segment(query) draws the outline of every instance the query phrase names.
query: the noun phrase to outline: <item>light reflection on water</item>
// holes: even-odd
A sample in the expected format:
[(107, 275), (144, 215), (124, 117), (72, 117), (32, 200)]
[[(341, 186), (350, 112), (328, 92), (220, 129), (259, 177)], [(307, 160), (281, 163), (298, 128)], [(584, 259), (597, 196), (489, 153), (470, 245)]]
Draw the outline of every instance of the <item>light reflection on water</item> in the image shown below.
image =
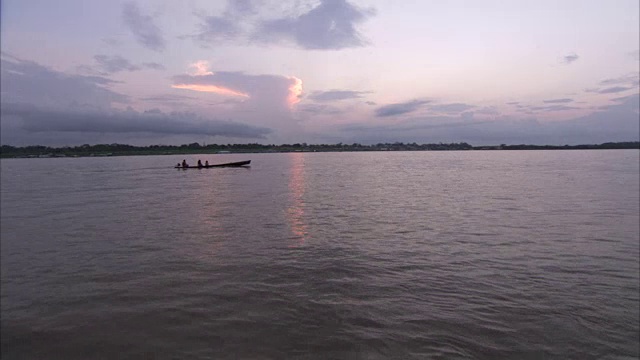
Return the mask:
[(304, 245), (307, 234), (307, 227), (304, 221), (304, 214), (305, 172), (305, 161), (304, 154), (300, 153), (290, 153), (289, 155), (291, 162), (289, 181), (288, 186), (289, 186), (290, 202), (287, 211), (287, 220), (292, 233), (294, 242), (291, 246), (295, 247)]

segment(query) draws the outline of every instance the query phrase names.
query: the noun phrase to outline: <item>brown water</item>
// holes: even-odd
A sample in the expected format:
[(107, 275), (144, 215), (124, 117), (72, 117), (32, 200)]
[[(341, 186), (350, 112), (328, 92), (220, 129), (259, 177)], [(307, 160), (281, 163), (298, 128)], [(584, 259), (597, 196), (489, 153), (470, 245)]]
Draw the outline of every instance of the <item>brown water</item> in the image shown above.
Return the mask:
[(182, 157), (167, 156), (55, 159), (2, 159), (1, 164), (1, 279), (2, 359), (202, 358), (289, 359), (367, 358), (586, 359), (638, 358), (640, 354), (639, 151), (621, 151), (518, 151), (323, 153), (208, 155), (187, 157), (192, 164), (199, 158), (213, 163), (252, 159), (252, 168), (177, 170), (172, 168)]

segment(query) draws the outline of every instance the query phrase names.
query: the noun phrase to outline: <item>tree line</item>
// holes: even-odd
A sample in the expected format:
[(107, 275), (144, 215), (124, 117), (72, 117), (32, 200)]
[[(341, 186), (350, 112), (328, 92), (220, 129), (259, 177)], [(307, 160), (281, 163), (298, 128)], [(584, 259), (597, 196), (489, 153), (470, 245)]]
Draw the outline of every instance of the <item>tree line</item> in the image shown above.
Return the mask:
[(124, 144), (98, 144), (94, 145), (86, 144), (78, 146), (51, 147), (38, 145), (34, 146), (17, 147), (6, 145), (0, 146), (0, 156), (5, 157), (66, 156), (102, 156), (178, 154), (232, 152), (236, 153), (249, 152), (296, 152), (301, 151), (310, 152), (353, 151), (434, 151), (457, 150), (551, 150), (574, 149), (640, 149), (640, 142), (613, 142), (591, 145), (512, 145), (502, 144), (498, 146), (473, 146), (465, 142), (455, 143), (436, 143), (424, 144), (396, 142), (392, 143), (380, 143), (368, 145), (359, 143), (345, 144), (309, 144), (305, 143), (283, 144), (278, 145), (253, 143), (241, 144), (215, 144), (201, 145), (197, 142), (183, 145), (162, 145), (136, 146)]

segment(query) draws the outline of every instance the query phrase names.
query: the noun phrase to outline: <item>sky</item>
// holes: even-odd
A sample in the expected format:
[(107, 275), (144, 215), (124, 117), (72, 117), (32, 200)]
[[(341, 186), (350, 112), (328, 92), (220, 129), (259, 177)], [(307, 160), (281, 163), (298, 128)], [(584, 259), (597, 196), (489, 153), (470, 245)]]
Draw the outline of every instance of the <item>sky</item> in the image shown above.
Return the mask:
[(0, 143), (10, 145), (74, 146), (83, 144), (122, 143), (135, 145), (200, 143), (205, 144), (261, 143), (266, 144), (375, 143), (398, 142), (436, 143), (465, 142), (475, 145), (512, 144), (580, 144), (640, 140), (640, 28), (638, 0), (447, 0), (312, 0), (159, 1), (38, 0), (2, 0), (0, 10), (1, 64)]

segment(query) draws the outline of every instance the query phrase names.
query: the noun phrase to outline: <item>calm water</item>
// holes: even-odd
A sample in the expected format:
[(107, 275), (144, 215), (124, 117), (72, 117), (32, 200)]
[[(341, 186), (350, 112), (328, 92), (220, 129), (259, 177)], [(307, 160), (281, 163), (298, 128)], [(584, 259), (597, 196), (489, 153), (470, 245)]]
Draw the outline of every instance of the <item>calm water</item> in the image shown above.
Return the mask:
[[(464, 358), (487, 359), (635, 359), (640, 355), (639, 151), (580, 151), (339, 153), (208, 155), (199, 157), (212, 163), (252, 159), (252, 168), (185, 170), (171, 169), (183, 156), (52, 159), (10, 159), (1, 161), (1, 275), (2, 359), (100, 359), (104, 358), (207, 359), (385, 359)], [(194, 164), (198, 157), (187, 157)]]

